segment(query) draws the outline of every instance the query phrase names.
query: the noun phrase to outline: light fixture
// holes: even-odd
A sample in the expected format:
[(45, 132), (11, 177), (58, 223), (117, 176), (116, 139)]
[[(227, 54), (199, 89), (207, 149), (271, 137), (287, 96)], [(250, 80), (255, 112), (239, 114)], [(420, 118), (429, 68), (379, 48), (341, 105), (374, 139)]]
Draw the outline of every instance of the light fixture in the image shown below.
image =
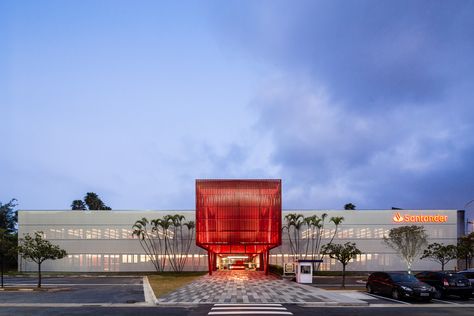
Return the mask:
[(246, 259), (249, 257), (247, 256), (229, 256), (226, 258), (231, 259)]

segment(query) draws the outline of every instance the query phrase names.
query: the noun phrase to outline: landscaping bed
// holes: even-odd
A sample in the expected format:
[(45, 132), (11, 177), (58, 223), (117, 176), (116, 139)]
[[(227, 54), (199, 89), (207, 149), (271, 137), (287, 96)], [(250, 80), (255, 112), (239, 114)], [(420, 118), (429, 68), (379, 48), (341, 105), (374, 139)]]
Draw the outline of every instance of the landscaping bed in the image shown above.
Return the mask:
[(206, 274), (208, 272), (191, 272), (171, 273), (167, 273), (165, 272), (160, 274), (148, 275), (148, 279), (153, 290), (157, 298), (167, 294), (185, 285)]

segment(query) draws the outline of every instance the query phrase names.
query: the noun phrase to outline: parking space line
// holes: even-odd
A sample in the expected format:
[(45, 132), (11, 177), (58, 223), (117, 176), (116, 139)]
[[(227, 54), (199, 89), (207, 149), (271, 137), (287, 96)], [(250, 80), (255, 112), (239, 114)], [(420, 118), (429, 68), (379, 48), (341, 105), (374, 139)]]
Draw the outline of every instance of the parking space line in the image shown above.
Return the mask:
[(226, 304), (222, 303), (218, 303), (213, 305), (217, 307), (224, 306), (261, 306), (272, 306), (279, 307), (284, 306), (281, 304), (263, 303), (257, 304), (259, 303), (252, 303), (246, 304), (248, 303), (242, 304), (237, 304), (239, 303), (231, 304), (232, 303)]
[(240, 306), (242, 307), (214, 307), (210, 310), (234, 310), (237, 308), (240, 310), (288, 310), (284, 307), (272, 307), (258, 306), (244, 307)]
[(440, 302), (446, 304), (461, 305), (463, 305), (458, 303), (448, 301), (440, 300), (436, 299), (432, 299), (432, 301)]
[(372, 296), (376, 298), (377, 298), (390, 301), (395, 302), (401, 304), (411, 305), (411, 303), (398, 300), (397, 300), (390, 298), (369, 293), (366, 293), (367, 295)]

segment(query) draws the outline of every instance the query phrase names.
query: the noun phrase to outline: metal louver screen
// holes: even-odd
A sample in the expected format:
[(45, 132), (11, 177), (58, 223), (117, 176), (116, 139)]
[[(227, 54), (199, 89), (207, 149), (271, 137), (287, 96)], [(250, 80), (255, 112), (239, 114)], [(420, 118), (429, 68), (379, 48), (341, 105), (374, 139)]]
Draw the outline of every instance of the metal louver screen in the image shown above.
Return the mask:
[(196, 180), (196, 242), (198, 246), (215, 253), (228, 254), (257, 254), (281, 245), (281, 223), (282, 219), (281, 208), (281, 180)]

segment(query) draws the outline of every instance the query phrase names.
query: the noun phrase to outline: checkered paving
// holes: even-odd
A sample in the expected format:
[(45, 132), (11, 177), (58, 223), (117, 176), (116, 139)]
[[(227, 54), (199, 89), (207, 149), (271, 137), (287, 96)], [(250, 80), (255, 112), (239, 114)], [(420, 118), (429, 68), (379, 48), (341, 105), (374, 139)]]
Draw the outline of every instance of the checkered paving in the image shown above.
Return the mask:
[(169, 294), (158, 299), (158, 303), (198, 303), (202, 304), (207, 303), (211, 304), (218, 303), (298, 303), (321, 302), (331, 301), (332, 302), (340, 302), (352, 299), (314, 287), (280, 279), (275, 276), (267, 275), (260, 271), (215, 271), (212, 276), (207, 275), (199, 278), (191, 283)]

